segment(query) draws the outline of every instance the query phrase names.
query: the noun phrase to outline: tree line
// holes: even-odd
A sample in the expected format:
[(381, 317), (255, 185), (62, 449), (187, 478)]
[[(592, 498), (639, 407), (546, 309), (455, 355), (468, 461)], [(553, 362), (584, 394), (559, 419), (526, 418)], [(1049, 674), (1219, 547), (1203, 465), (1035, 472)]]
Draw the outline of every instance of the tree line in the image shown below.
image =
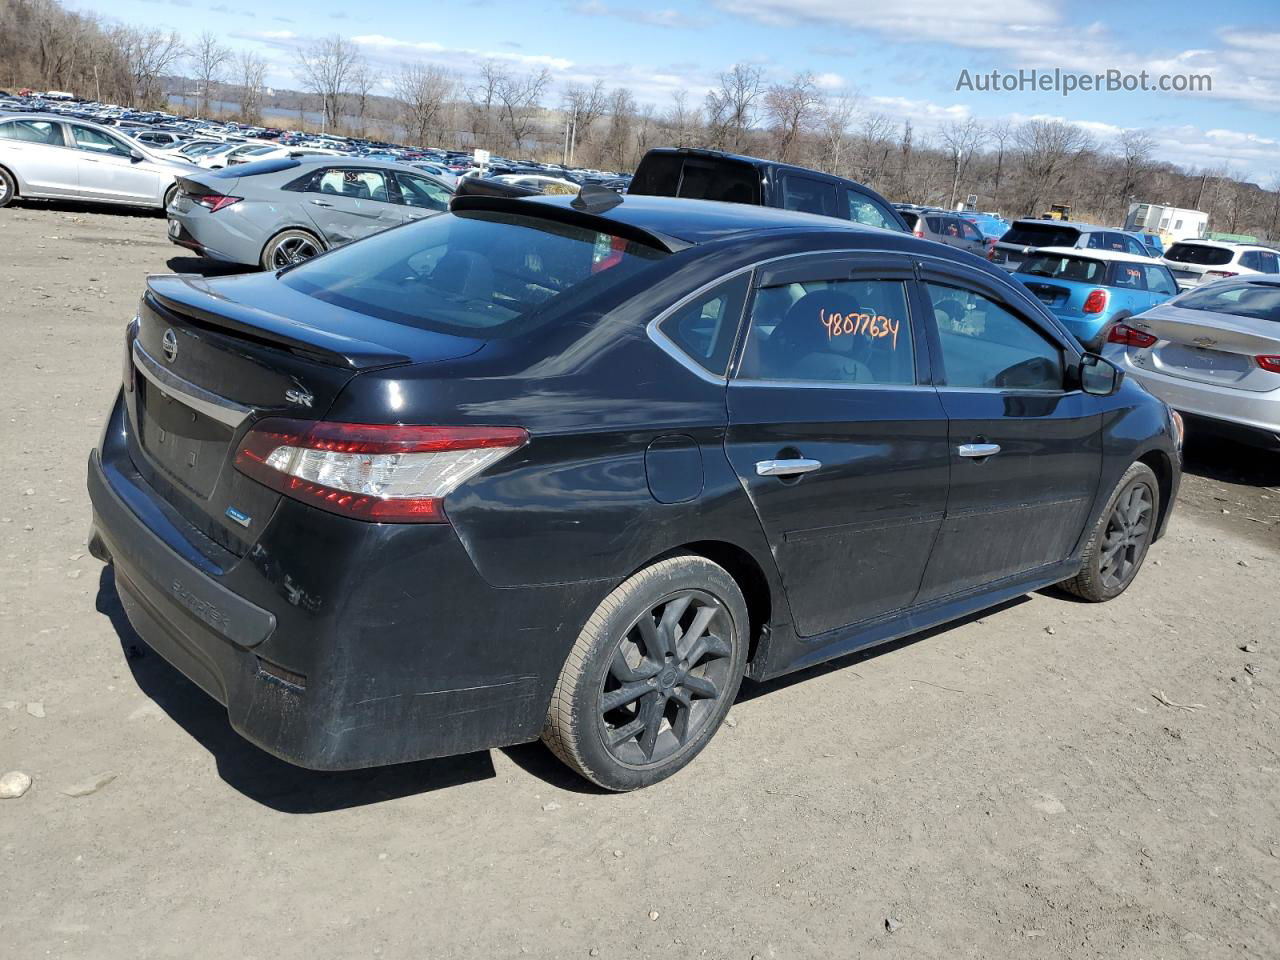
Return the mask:
[[(302, 91), (266, 96), (266, 64), (255, 52), (234, 52), (209, 32), (187, 45), (177, 33), (105, 23), (92, 15), (65, 10), (54, 0), (0, 0), (0, 84), (66, 89), (98, 100), (146, 108), (166, 107), (168, 92), (194, 87), (194, 112), (203, 116), (231, 102), (230, 119), (260, 124), (265, 109), (288, 101), (298, 109), (297, 126), (447, 148), (482, 148), (514, 158), (571, 161), (580, 166), (629, 171), (652, 145), (708, 147), (800, 164), (859, 180), (894, 200), (949, 206), (975, 195), (977, 207), (1015, 217), (1042, 214), (1050, 204), (1069, 203), (1074, 218), (1119, 225), (1133, 200), (1204, 210), (1214, 230), (1280, 240), (1280, 173), (1265, 188), (1243, 180), (1226, 164), (1190, 170), (1159, 158), (1156, 141), (1140, 130), (1102, 139), (1073, 124), (1050, 120), (984, 122), (963, 116), (918, 132), (911, 120), (892, 118), (855, 94), (823, 91), (812, 74), (803, 72), (783, 81), (770, 81), (761, 67), (742, 63), (723, 72), (703, 98), (678, 88), (664, 105), (640, 104), (631, 90), (598, 81), (555, 89), (551, 73), (493, 59), (481, 61), (470, 79), (422, 59), (378, 68), (350, 41), (336, 34), (299, 49), (292, 73)], [(319, 117), (319, 124), (306, 122), (309, 110)]]

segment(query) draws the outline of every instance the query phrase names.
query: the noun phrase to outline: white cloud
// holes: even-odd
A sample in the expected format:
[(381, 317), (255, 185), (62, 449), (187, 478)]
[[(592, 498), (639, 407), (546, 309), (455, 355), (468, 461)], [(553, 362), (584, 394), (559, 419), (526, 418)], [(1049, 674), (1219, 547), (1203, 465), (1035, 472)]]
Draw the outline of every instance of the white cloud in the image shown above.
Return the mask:
[(622, 5), (616, 6), (607, 4), (598, 0), (586, 0), (571, 7), (572, 12), (578, 15), (594, 17), (610, 17), (642, 25), (666, 28), (692, 28), (704, 26), (709, 22), (706, 18), (692, 17), (672, 8), (651, 9)]
[(832, 72), (819, 73), (814, 78), (814, 82), (817, 87), (824, 90), (836, 90), (842, 88), (846, 85), (846, 79), (839, 74)]
[(509, 50), (496, 51), (459, 48), (448, 48), (436, 42), (426, 41), (417, 42), (401, 40), (377, 34), (350, 37), (351, 42), (382, 57), (393, 57), (402, 59), (421, 55), (425, 53), (435, 55), (438, 60), (447, 57), (466, 59), (473, 66), (476, 59), (492, 59), (532, 68), (546, 68), (556, 71), (569, 70), (574, 62), (565, 58), (546, 55), (532, 55), (513, 52)]

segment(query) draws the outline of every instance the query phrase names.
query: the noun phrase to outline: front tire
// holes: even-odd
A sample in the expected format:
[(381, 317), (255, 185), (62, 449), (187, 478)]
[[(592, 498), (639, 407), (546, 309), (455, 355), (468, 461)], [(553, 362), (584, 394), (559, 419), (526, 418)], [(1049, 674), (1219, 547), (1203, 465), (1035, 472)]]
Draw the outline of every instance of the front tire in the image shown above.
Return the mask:
[(0, 208), (8, 206), (17, 195), (17, 190), (16, 183), (13, 177), (7, 170), (0, 168)]
[(1103, 602), (1119, 596), (1135, 578), (1154, 536), (1160, 505), (1159, 484), (1153, 471), (1142, 462), (1135, 462), (1120, 479), (1093, 529), (1085, 548), (1081, 570), (1075, 577), (1060, 584), (1069, 592), (1089, 602)]
[(542, 736), (545, 743), (565, 763), (588, 780), (611, 791), (627, 791), (655, 784), (680, 770), (704, 748), (719, 727), (737, 695), (745, 667), (749, 632), (748, 612), (740, 588), (727, 571), (702, 556), (684, 554), (661, 560), (633, 575), (605, 598), (589, 619), (569, 655), (554, 691)]

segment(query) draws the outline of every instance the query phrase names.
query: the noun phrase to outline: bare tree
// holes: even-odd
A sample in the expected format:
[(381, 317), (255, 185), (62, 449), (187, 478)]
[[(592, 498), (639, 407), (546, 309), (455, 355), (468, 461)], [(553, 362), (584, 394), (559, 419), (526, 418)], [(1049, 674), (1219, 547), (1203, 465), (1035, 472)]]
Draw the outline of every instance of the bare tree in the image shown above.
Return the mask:
[(261, 112), (265, 78), (266, 63), (260, 56), (250, 51), (242, 50), (237, 62), (237, 70), (239, 77), (239, 110), (242, 121), (249, 123), (261, 122), (262, 117)]
[(382, 81), (381, 73), (362, 57), (357, 57), (352, 67), (350, 85), (351, 96), (356, 124), (356, 134), (363, 137), (366, 132), (366, 117), (368, 112), (370, 97)]
[(114, 34), (129, 76), (133, 104), (139, 106), (163, 105), (161, 77), (172, 69), (185, 52), (181, 39), (176, 32), (165, 32), (159, 29), (141, 30), (134, 28), (122, 28)]
[(469, 126), (475, 146), (492, 147), (493, 116), (497, 102), (497, 90), (499, 85), (507, 82), (508, 74), (504, 67), (494, 60), (484, 60), (479, 66), (477, 82), (467, 88)]
[(706, 106), (709, 139), (712, 146), (735, 151), (741, 150), (756, 116), (756, 102), (761, 95), (762, 68), (736, 63), (731, 70), (720, 75), (718, 88), (709, 92), (706, 97)]
[(777, 158), (785, 162), (792, 160), (793, 151), (801, 137), (808, 132), (821, 101), (812, 73), (798, 73), (788, 83), (770, 85), (764, 97), (764, 112), (773, 133)]
[(1064, 199), (1056, 196), (1050, 201), (1050, 194), (1061, 189), (1080, 162), (1095, 147), (1092, 139), (1082, 128), (1060, 121), (1031, 120), (1017, 127), (1014, 137), (1019, 153), (1019, 161), (1022, 180), (1019, 199), (1022, 211), (1033, 215), (1041, 203), (1047, 201), (1054, 202)]
[(893, 147), (892, 138), (895, 132), (896, 126), (887, 116), (873, 111), (861, 115), (857, 139), (857, 154), (860, 171), (859, 179), (874, 185), (886, 174), (888, 167), (888, 159)]
[(603, 157), (607, 163), (616, 169), (625, 169), (628, 164), (628, 156), (631, 150), (636, 107), (634, 97), (628, 88), (617, 88), (610, 94), (608, 106), (610, 120), (606, 136)]
[(295, 73), (305, 89), (320, 99), (325, 129), (338, 131), (344, 98), (351, 88), (360, 58), (354, 45), (339, 35), (333, 34), (314, 43), (300, 52)]
[(225, 80), (227, 67), (232, 59), (232, 51), (219, 42), (217, 35), (207, 31), (199, 36), (187, 54), (197, 82), (197, 117), (207, 115), (210, 101), (216, 99), (217, 87)]
[(1007, 121), (1000, 121), (989, 126), (987, 132), (989, 141), (994, 144), (996, 154), (993, 181), (992, 198), (997, 210), (1000, 206), (1000, 191), (1004, 170), (1006, 150), (1014, 132), (1012, 125)]
[(448, 111), (448, 105), (457, 92), (458, 84), (454, 75), (445, 69), (434, 65), (404, 64), (394, 82), (395, 95), (402, 105), (403, 122), (411, 142), (420, 147), (443, 141), (443, 121)]
[(678, 147), (691, 146), (696, 142), (696, 128), (700, 125), (696, 108), (690, 108), (688, 104), (688, 92), (680, 87), (672, 93), (672, 105), (663, 120), (664, 125), (673, 144)]
[(574, 84), (566, 89), (562, 103), (562, 110), (565, 114), (569, 127), (568, 155), (572, 158), (577, 145), (591, 141), (594, 124), (604, 115), (608, 103), (603, 79), (598, 79), (589, 87)]
[(521, 152), (532, 128), (537, 111), (541, 109), (541, 99), (551, 81), (551, 74), (545, 68), (537, 72), (525, 74), (502, 73), (493, 91), (501, 108), (500, 116), (514, 150)]
[(1139, 130), (1126, 130), (1117, 137), (1118, 150), (1122, 164), (1120, 182), (1118, 186), (1118, 199), (1126, 209), (1141, 180), (1150, 168), (1155, 147), (1155, 142), (1146, 132)]
[(849, 143), (851, 126), (858, 109), (858, 98), (851, 94), (840, 94), (828, 98), (820, 106), (818, 113), (818, 120), (825, 165), (831, 172), (841, 173)]
[(953, 121), (943, 124), (939, 131), (939, 136), (950, 162), (952, 170), (952, 182), (948, 209), (954, 209), (959, 182), (965, 175), (976, 151), (981, 147), (985, 139), (985, 132), (980, 122), (973, 118), (969, 118), (963, 121)]

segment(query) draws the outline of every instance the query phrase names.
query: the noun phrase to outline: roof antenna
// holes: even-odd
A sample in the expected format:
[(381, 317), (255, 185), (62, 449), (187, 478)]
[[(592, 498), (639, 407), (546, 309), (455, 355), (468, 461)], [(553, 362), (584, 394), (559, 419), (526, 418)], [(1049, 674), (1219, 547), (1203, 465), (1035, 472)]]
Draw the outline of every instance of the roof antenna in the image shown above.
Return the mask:
[(571, 202), (570, 206), (577, 210), (593, 214), (603, 214), (623, 202), (623, 196), (619, 193), (600, 184), (588, 184), (583, 186), (579, 192)]

